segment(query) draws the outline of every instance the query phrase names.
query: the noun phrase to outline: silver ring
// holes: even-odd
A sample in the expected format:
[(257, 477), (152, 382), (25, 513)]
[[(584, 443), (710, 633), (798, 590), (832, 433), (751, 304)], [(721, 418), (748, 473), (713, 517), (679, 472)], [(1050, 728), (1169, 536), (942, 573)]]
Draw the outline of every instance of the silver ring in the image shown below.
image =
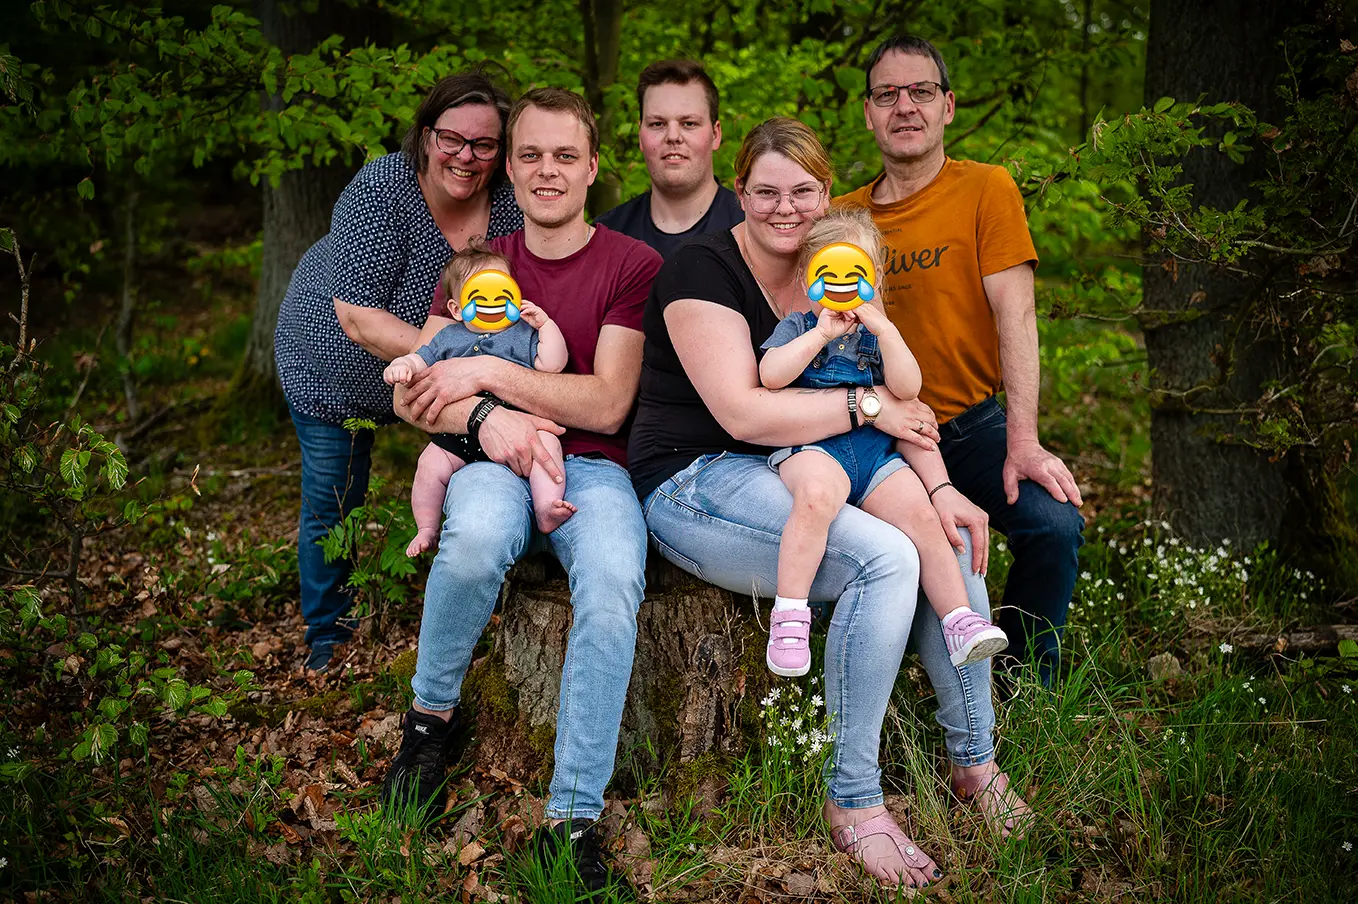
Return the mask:
[(925, 425), (925, 423), (922, 419), (919, 421), (919, 425), (916, 432), (922, 432)]

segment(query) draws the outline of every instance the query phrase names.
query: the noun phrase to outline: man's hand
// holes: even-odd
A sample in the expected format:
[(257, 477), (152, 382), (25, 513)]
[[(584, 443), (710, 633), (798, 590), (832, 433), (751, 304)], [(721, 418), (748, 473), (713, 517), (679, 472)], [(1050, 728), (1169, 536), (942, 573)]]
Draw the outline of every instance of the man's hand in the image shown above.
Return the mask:
[(564, 428), (550, 420), (523, 412), (514, 411), (501, 406), (491, 411), (482, 424), (477, 438), (485, 454), (492, 460), (509, 468), (520, 477), (527, 478), (535, 460), (540, 463), (555, 482), (562, 483), (564, 475), (538, 437), (538, 431), (543, 430), (559, 435), (564, 433)]
[(1018, 484), (1021, 479), (1030, 479), (1044, 488), (1059, 502), (1071, 502), (1077, 506), (1082, 505), (1082, 499), (1075, 480), (1066, 466), (1059, 458), (1041, 447), (1036, 441), (1030, 441), (1010, 448), (1002, 470), (1002, 480), (1007, 502), (1012, 505), (1017, 501), (1019, 495)]
[(447, 404), (465, 399), (487, 388), (485, 382), (491, 368), (500, 361), (486, 354), (477, 357), (447, 359), (436, 363), (412, 376), (407, 386), (405, 400), (412, 422), (423, 417), (426, 423), (432, 425)]
[(550, 317), (537, 305), (525, 299), (520, 306), (520, 314), (522, 319), (535, 329), (540, 330), (550, 321)]
[(969, 500), (953, 486), (945, 486), (933, 494), (932, 502), (941, 522), (948, 541), (960, 554), (965, 552), (965, 546), (958, 529), (964, 527), (968, 529), (972, 542), (972, 564), (974, 573), (985, 575), (988, 569), (989, 545), (988, 514)]

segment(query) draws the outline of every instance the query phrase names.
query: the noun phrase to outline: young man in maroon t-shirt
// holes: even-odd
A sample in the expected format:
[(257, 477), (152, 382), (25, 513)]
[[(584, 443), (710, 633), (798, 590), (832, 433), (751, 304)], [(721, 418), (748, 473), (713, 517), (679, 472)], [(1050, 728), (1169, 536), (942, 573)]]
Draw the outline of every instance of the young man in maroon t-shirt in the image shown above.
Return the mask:
[[(447, 489), (444, 526), (427, 585), (413, 688), (416, 702), (406, 718), (404, 741), (383, 789), (384, 802), (441, 808), (446, 761), (453, 729), (450, 722), (474, 648), (488, 622), (509, 565), (532, 550), (550, 548), (570, 575), (574, 615), (560, 687), (555, 763), (546, 813), (551, 825), (539, 840), (545, 849), (570, 848), (585, 884), (595, 891), (610, 881), (591, 825), (603, 810), (603, 790), (612, 774), (623, 705), (632, 667), (637, 611), (643, 596), (647, 532), (625, 465), (626, 436), (620, 433), (636, 398), (641, 364), (643, 307), (662, 258), (645, 244), (605, 228), (588, 226), (583, 213), (587, 189), (597, 174), (598, 127), (584, 98), (560, 89), (535, 89), (519, 100), (509, 117), (507, 169), (526, 222), (524, 230), (494, 241), (491, 247), (507, 256), (525, 298), (538, 304), (562, 328), (570, 359), (563, 374), (542, 373), (486, 356), (436, 362), (395, 393), (397, 414), (429, 432), (467, 433), (469, 422), (490, 462), (471, 463), (454, 474)], [(565, 497), (578, 512), (546, 537), (535, 532), (526, 476), (534, 459), (551, 468), (536, 431), (541, 428), (564, 429)], [(449, 322), (446, 304), (439, 299), (420, 342)], [(485, 391), (522, 410), (518, 412), (476, 395)]]

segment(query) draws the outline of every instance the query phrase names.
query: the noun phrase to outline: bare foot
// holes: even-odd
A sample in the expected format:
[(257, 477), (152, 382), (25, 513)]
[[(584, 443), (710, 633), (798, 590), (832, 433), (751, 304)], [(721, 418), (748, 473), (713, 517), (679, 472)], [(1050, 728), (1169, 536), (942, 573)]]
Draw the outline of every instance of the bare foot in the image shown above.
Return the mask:
[[(832, 839), (836, 847), (854, 857), (866, 872), (886, 886), (917, 889), (940, 883), (944, 875), (935, 862), (918, 848), (912, 840), (904, 836), (885, 806), (856, 809), (842, 809), (826, 800), (822, 814), (830, 826)], [(850, 825), (856, 830), (845, 831)]]
[(419, 529), (419, 530), (408, 546), (405, 554), (411, 558), (418, 556), (428, 550), (437, 548), (438, 542), (438, 531), (432, 528)]
[(544, 534), (550, 533), (570, 518), (577, 510), (576, 506), (562, 499), (552, 501), (545, 506), (535, 508), (535, 517), (538, 530)]
[(954, 764), (952, 768), (952, 786), (954, 793), (959, 799), (975, 808), (982, 816), (989, 827), (1006, 839), (1023, 837), (1034, 819), (1033, 811), (1027, 803), (1010, 785), (1007, 775), (999, 770), (995, 761), (972, 767), (961, 767)]

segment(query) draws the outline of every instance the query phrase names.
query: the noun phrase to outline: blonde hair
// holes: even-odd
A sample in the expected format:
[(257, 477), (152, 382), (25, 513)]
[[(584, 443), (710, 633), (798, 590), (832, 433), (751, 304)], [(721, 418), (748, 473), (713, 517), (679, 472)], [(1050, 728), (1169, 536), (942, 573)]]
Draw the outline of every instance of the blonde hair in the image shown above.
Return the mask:
[(798, 259), (798, 272), (804, 275), (813, 255), (831, 244), (844, 243), (856, 245), (867, 253), (873, 264), (878, 284), (875, 288), (880, 289), (884, 275), (883, 236), (875, 224), (868, 210), (861, 206), (833, 208), (824, 216), (813, 223), (800, 245)]
[(464, 249), (456, 253), (443, 268), (440, 279), (450, 311), (458, 306), (462, 286), (469, 277), (484, 269), (496, 269), (510, 275), (510, 264), (505, 256), (492, 250), (482, 236), (476, 236), (469, 240)]
[(735, 172), (737, 181), (744, 183), (757, 159), (767, 153), (774, 152), (782, 155), (794, 162), (820, 183), (830, 183), (833, 178), (833, 165), (827, 152), (813, 130), (800, 121), (787, 117), (772, 117), (751, 130), (745, 137), (735, 161)]

